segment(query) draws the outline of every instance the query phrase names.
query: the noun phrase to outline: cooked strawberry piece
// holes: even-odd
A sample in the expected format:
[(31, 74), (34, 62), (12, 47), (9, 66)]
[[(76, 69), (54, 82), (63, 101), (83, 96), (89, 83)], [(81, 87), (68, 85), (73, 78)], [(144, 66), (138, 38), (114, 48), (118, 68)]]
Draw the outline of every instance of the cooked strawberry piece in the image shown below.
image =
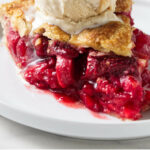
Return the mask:
[(20, 37), (18, 32), (17, 31), (13, 31), (10, 27), (10, 29), (8, 29), (6, 33), (7, 33), (8, 49), (9, 47), (10, 52), (15, 60), (15, 61), (20, 68), (26, 67), (26, 65), (30, 62), (30, 58), (31, 60), (33, 55), (33, 50), (32, 46), (28, 37)]
[(117, 92), (117, 89), (118, 88), (120, 88), (118, 85), (117, 88), (115, 86), (111, 83), (109, 83), (109, 81), (105, 79), (101, 78), (98, 78), (97, 80), (97, 84), (96, 88), (97, 92), (103, 93), (110, 96), (111, 95), (115, 95), (113, 94)]
[(142, 82), (143, 86), (147, 86), (150, 87), (150, 71), (147, 69), (145, 69), (142, 74), (142, 80), (143, 84)]
[[(120, 113), (121, 117), (123, 118), (127, 118), (131, 119), (133, 117), (133, 113), (135, 115), (134, 120), (138, 119), (141, 108), (143, 104), (143, 89), (139, 81), (131, 76), (125, 76), (127, 77), (123, 77), (117, 80), (117, 79), (110, 81), (100, 78), (97, 81), (97, 83), (96, 90), (102, 94), (102, 97), (99, 97), (99, 102), (103, 107), (105, 113), (115, 112), (116, 114)], [(127, 113), (127, 110), (130, 110), (131, 114)], [(129, 109), (129, 106), (133, 108)]]
[(57, 56), (57, 60), (56, 67), (57, 76), (59, 84), (62, 88), (66, 88), (74, 84), (74, 79), (73, 75), (74, 71), (73, 60), (71, 59), (64, 58), (60, 56)]
[(57, 80), (57, 75), (55, 70), (53, 69), (46, 69), (45, 72), (45, 77), (44, 75), (43, 79), (47, 84), (48, 82), (48, 84), (51, 89), (55, 89), (59, 88), (59, 86)]
[(27, 49), (25, 38), (20, 38), (16, 46), (16, 56), (19, 58), (25, 56)]
[(126, 108), (128, 107), (125, 108), (121, 111), (117, 113), (120, 113), (120, 115), (122, 118), (126, 118), (134, 120), (137, 120), (141, 118), (140, 110), (135, 110), (132, 108)]
[(87, 61), (87, 67), (85, 77), (93, 80), (99, 77), (107, 74), (107, 76), (111, 75), (112, 74), (118, 76), (131, 74), (132, 75), (138, 75), (137, 64), (136, 60), (134, 58), (117, 56), (111, 55), (102, 56), (104, 55), (96, 57), (88, 56)]
[(7, 44), (8, 42), (8, 48), (12, 51), (10, 52), (14, 52), (12, 53), (16, 55), (16, 47), (18, 42), (20, 38), (19, 33), (17, 31), (13, 31), (11, 27), (7, 32), (8, 32), (7, 35), (7, 42), (8, 40)]
[(48, 43), (48, 38), (47, 38), (43, 36), (37, 35), (34, 37), (33, 44), (34, 45), (36, 52), (37, 56), (42, 57), (47, 57), (47, 53)]
[(141, 58), (150, 58), (150, 36), (144, 33), (138, 29), (137, 29), (132, 33), (134, 33), (133, 40), (135, 44), (135, 48), (133, 49), (133, 53), (137, 56)]
[(131, 76), (128, 76), (121, 78), (121, 85), (123, 89), (123, 91), (130, 94), (130, 99), (132, 99), (132, 102), (133, 100), (135, 106), (140, 106), (142, 104), (143, 100), (143, 89), (141, 84), (140, 81), (139, 81), (135, 78)]
[(49, 57), (47, 63), (48, 61), (48, 66), (52, 68), (55, 68), (56, 64), (56, 58), (54, 57)]
[(89, 96), (86, 94), (82, 92), (80, 92), (80, 96), (82, 100), (86, 107), (95, 112), (99, 112), (102, 111), (102, 107), (100, 106), (99, 102), (94, 99), (94, 98)]
[(26, 67), (28, 63), (30, 63), (31, 60), (33, 56), (34, 49), (33, 49), (31, 44), (29, 44), (31, 43), (27, 41), (30, 40), (26, 37), (21, 37), (23, 38), (20, 38), (17, 44), (16, 48), (16, 52), (15, 59), (16, 57), (16, 62), (19, 66), (21, 68)]
[(144, 108), (142, 109), (146, 110), (144, 109), (149, 109), (150, 105), (150, 90), (145, 90), (144, 95), (144, 105), (143, 103)]
[(93, 86), (95, 86), (89, 83), (88, 83), (84, 84), (84, 85), (82, 89), (82, 91), (88, 95), (89, 96), (94, 96), (95, 92), (95, 91)]
[(78, 57), (79, 53), (78, 52), (74, 47), (69, 44), (63, 42), (55, 41), (53, 43), (49, 45), (48, 51), (48, 55), (51, 55), (49, 56), (53, 55), (57, 55), (67, 58), (71, 58), (69, 59), (74, 58)]
[(49, 65), (49, 60), (45, 60), (47, 61), (43, 61), (38, 63), (34, 66), (29, 67), (25, 72), (24, 75), (25, 79), (31, 84), (34, 85), (39, 88), (43, 89), (47, 89), (51, 88), (52, 89), (56, 89), (60, 88), (58, 84), (56, 72), (54, 68), (53, 69), (51, 65)]
[[(16, 56), (16, 61), (20, 68), (25, 67), (27, 64), (27, 62), (29, 59), (27, 55), (28, 46), (27, 48), (26, 43), (26, 42), (25, 38), (20, 38), (16, 46), (16, 53), (15, 58)], [(31, 55), (33, 54), (29, 55), (29, 58)]]
[(94, 79), (95, 79), (102, 74), (100, 64), (99, 66), (99, 61), (97, 59), (90, 57), (88, 57), (87, 60), (87, 64), (86, 73), (85, 74), (86, 78), (89, 78), (93, 80)]

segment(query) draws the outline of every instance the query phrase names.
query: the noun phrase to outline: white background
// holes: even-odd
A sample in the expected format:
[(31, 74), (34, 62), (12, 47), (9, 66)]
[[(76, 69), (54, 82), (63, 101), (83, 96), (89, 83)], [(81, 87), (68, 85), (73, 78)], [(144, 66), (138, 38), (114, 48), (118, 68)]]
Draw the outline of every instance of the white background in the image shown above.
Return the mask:
[[(68, 149), (72, 148), (76, 149), (76, 148), (80, 149), (85, 148), (93, 149), (94, 148), (102, 148), (100, 149), (107, 148), (115, 149), (118, 148), (118, 149), (125, 148), (137, 148), (135, 149), (142, 148), (150, 148), (150, 138), (134, 140), (118, 141), (97, 141), (83, 140), (67, 138), (50, 134), (27, 127), (17, 124), (1, 117), (0, 118), (0, 148), (52, 148), (63, 149), (68, 148)], [(144, 22), (139, 22), (135, 18), (135, 21), (139, 28), (142, 28), (146, 32), (150, 31), (148, 28), (150, 28), (145, 26), (143, 27), (143, 23), (147, 23), (145, 22), (149, 19), (144, 19), (150, 16), (146, 12), (143, 18), (143, 19)], [(135, 7), (134, 11), (138, 10), (139, 16), (141, 15), (141, 12), (138, 7)], [(142, 6), (143, 0), (137, 0)], [(0, 1), (6, 2), (6, 0), (2, 0)], [(143, 1), (146, 2), (146, 0)], [(92, 126), (91, 129), (92, 131)]]

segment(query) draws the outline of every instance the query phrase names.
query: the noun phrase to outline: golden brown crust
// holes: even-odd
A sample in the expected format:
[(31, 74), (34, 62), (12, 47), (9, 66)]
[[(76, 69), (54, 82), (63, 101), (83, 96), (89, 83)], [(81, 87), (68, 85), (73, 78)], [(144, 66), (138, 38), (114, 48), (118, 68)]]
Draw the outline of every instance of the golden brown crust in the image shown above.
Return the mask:
[(132, 5), (133, 4), (132, 0), (117, 0), (116, 12), (127, 12), (131, 11)]
[(32, 26), (31, 22), (27, 22), (24, 16), (24, 11), (30, 6), (34, 4), (34, 0), (16, 0), (16, 1), (8, 3), (1, 5), (0, 10), (1, 11), (0, 14), (1, 18), (3, 18), (3, 16), (7, 17), (11, 19), (11, 22), (14, 28), (19, 31), (20, 35), (23, 36), (29, 34), (29, 33), (31, 30)]
[(71, 36), (72, 35), (70, 35), (63, 31), (58, 27), (54, 25), (50, 25), (46, 23), (47, 24), (44, 24), (33, 32), (36, 34), (39, 33), (37, 34), (42, 34), (50, 39), (60, 40), (61, 41), (68, 42)]
[(11, 16), (15, 13), (16, 15), (18, 12), (18, 15), (24, 15), (22, 14), (24, 10), (28, 8), (30, 6), (34, 4), (34, 0), (16, 0), (13, 2), (7, 3), (2, 5), (1, 7), (3, 12), (8, 16), (8, 15)]
[(129, 24), (127, 25), (131, 26), (131, 22), (130, 18), (125, 15), (118, 14), (117, 16), (121, 18), (125, 24)]
[[(91, 29), (87, 29), (76, 35), (71, 35), (63, 31), (58, 27), (54, 25), (44, 24), (34, 31), (34, 33), (37, 33), (42, 34), (50, 39), (64, 41), (79, 46), (91, 47), (97, 50), (105, 52), (109, 52), (111, 51), (119, 55), (127, 56), (131, 56), (131, 49), (133, 46), (132, 39), (131, 41), (132, 33), (132, 28), (129, 23), (130, 22), (129, 18), (122, 15), (120, 15), (120, 16), (124, 22), (125, 23), (117, 22), (111, 22), (107, 24), (97, 28)], [(27, 21), (24, 16), (24, 10), (26, 9), (33, 4), (34, 4), (34, 0), (17, 0), (13, 2), (1, 6), (2, 13), (11, 18), (11, 22), (15, 28), (19, 31), (20, 35), (23, 36), (29, 34), (32, 28), (32, 23)], [(120, 5), (120, 9), (121, 11), (121, 7), (124, 5)], [(121, 0), (118, 0), (119, 1), (119, 5)], [(123, 1), (128, 1), (126, 0), (122, 0)]]
[(91, 47), (97, 50), (100, 50), (104, 52), (109, 52), (111, 51), (119, 55), (128, 56), (132, 55), (131, 54), (131, 49), (133, 46), (132, 41), (131, 43), (132, 31), (131, 27), (125, 24), (123, 24), (119, 22), (111, 22), (101, 27), (96, 28), (92, 29), (87, 29), (77, 35), (73, 35), (69, 42), (76, 45), (82, 46), (86, 46)]
[(87, 29), (76, 35), (70, 35), (61, 30), (59, 27), (52, 25), (45, 24), (35, 31), (35, 33), (43, 34), (43, 35), (48, 37), (50, 39), (63, 41), (68, 42), (77, 46), (91, 47), (97, 50), (99, 50), (105, 52), (109, 52), (111, 51), (119, 55), (127, 56), (131, 56), (131, 50), (133, 46), (132, 39), (131, 41), (132, 33), (132, 28), (128, 24), (124, 24), (120, 22), (111, 22), (107, 24), (97, 28), (91, 29)]

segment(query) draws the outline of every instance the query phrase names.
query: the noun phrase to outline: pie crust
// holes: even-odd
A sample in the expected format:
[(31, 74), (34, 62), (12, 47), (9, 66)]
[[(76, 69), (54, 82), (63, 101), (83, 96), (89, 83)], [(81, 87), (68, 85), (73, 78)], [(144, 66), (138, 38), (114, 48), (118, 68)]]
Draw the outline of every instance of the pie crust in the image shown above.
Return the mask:
[[(134, 46), (133, 42), (132, 41), (132, 35), (133, 29), (129, 22), (130, 19), (126, 15), (120, 14), (117, 15), (125, 22), (111, 22), (105, 25), (96, 28), (83, 30), (82, 32), (76, 35), (71, 35), (65, 32), (58, 27), (54, 25), (44, 24), (38, 28), (34, 30), (34, 33), (42, 34), (47, 37), (53, 40), (58, 40), (67, 42), (73, 44), (77, 46), (94, 48), (96, 50), (104, 52), (113, 52), (118, 55), (127, 56), (131, 56), (132, 54), (131, 50)], [(26, 10), (34, 5), (34, 0), (16, 0), (14, 2), (2, 5), (1, 8), (1, 18), (4, 20), (3, 16), (8, 17), (11, 21), (12, 26), (18, 31), (21, 37), (26, 36), (24, 35), (29, 35), (32, 29), (32, 22), (28, 22), (25, 17), (24, 13)], [(130, 11), (132, 5), (132, 1), (130, 0), (118, 0), (117, 3), (116, 12), (126, 12)], [(124, 40), (119, 40), (122, 39)]]

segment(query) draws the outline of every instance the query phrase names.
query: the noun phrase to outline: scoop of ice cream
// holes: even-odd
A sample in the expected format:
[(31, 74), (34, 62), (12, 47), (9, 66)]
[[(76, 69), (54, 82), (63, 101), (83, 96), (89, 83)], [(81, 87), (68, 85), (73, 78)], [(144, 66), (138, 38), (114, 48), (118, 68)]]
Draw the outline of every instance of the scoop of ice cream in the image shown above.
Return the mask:
[(56, 25), (63, 29), (65, 31), (71, 34), (75, 34), (80, 32), (81, 31), (86, 28), (92, 28), (106, 23), (112, 21), (119, 21), (119, 19), (114, 13), (116, 5), (116, 0), (35, 0), (35, 4), (38, 11), (36, 15), (36, 19), (35, 20), (34, 25), (38, 23), (38, 25), (42, 23), (47, 23)]
[(110, 9), (113, 11), (115, 7), (116, 0), (36, 0), (36, 5), (44, 14), (48, 16), (50, 15), (57, 18), (62, 19), (68, 18), (73, 21), (78, 22), (82, 20), (83, 19), (90, 18), (88, 17), (96, 16), (100, 14), (105, 11), (105, 10)]

